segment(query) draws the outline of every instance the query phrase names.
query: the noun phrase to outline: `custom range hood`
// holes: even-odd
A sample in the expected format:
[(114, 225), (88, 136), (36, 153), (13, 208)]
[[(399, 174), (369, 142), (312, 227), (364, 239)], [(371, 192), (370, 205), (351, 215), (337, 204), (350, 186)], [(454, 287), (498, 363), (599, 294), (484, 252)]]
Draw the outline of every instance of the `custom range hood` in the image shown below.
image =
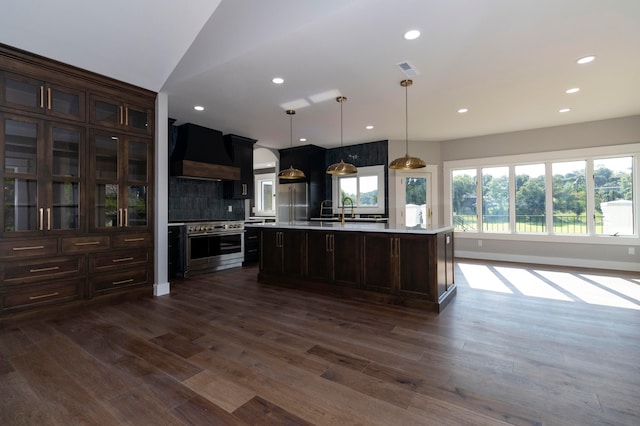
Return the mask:
[(185, 178), (211, 180), (240, 180), (240, 168), (235, 166), (224, 145), (222, 132), (193, 124), (188, 123), (178, 126), (175, 148), (171, 156), (170, 166), (171, 176)]

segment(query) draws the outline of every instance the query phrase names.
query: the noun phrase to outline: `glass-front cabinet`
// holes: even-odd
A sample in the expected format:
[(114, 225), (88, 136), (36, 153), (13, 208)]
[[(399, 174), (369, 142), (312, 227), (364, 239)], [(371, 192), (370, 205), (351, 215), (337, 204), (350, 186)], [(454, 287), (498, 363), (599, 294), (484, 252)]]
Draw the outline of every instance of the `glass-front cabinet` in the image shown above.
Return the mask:
[(81, 121), (85, 121), (85, 92), (40, 80), (8, 73), (0, 73), (0, 104), (11, 108), (43, 114), (54, 117)]
[(82, 224), (80, 208), (81, 204), (80, 181), (82, 177), (81, 160), (84, 150), (84, 131), (79, 127), (10, 114), (0, 114), (0, 131), (3, 167), (2, 172), (4, 184), (1, 189), (3, 202), (2, 233), (43, 233), (55, 231), (76, 231), (81, 229)]
[(151, 110), (126, 102), (119, 102), (112, 99), (95, 95), (90, 95), (90, 121), (95, 124), (108, 127), (141, 133), (151, 134), (153, 130)]
[(130, 228), (134, 227), (145, 228), (149, 226), (148, 208), (148, 199), (150, 172), (150, 154), (151, 140), (145, 138), (102, 132), (93, 132), (92, 137), (92, 180), (95, 185), (95, 191), (93, 195), (94, 215), (92, 219), (92, 228), (101, 230)]

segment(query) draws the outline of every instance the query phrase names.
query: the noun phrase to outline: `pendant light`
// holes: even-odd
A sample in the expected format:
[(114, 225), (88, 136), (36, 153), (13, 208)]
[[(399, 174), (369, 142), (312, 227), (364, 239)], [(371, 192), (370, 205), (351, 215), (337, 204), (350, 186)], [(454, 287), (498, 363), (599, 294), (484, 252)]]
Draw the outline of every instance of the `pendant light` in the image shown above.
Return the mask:
[[(291, 165), (289, 169), (284, 170), (279, 173), (278, 176), (281, 179), (291, 180), (298, 179), (305, 179), (305, 175), (303, 171), (296, 169)], [(286, 110), (286, 114), (290, 116), (290, 137), (291, 147), (293, 147), (293, 142), (292, 119), (295, 114), (295, 110)]]
[[(353, 174), (357, 173), (357, 168), (352, 164), (346, 163), (341, 159), (339, 163), (335, 163), (329, 166), (326, 172), (327, 174), (338, 175), (346, 175)], [(348, 99), (343, 96), (336, 97), (336, 101), (340, 103), (340, 132), (341, 146), (340, 150), (342, 151), (343, 145), (343, 119), (342, 104)]]
[(410, 170), (427, 167), (425, 161), (417, 157), (410, 157), (408, 153), (408, 86), (412, 85), (413, 81), (409, 79), (400, 81), (401, 86), (405, 88), (405, 138), (406, 152), (404, 157), (401, 157), (394, 160), (389, 164), (389, 169), (404, 170)]

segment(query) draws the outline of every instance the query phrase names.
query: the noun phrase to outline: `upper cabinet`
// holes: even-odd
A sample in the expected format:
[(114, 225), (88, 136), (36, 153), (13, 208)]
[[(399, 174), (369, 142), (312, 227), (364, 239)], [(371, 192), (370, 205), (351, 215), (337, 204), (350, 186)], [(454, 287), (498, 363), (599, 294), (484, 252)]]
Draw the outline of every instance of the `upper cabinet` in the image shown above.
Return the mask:
[(254, 191), (253, 166), (253, 145), (257, 142), (255, 140), (236, 135), (230, 134), (224, 136), (224, 143), (226, 148), (230, 155), (235, 167), (240, 167), (240, 180), (224, 181), (224, 192), (225, 198), (242, 199), (249, 199), (253, 198)]
[(0, 72), (0, 104), (7, 107), (51, 116), (59, 118), (81, 121), (85, 121), (85, 102), (86, 96), (84, 91), (37, 79), (6, 72)]
[(153, 134), (153, 108), (139, 106), (121, 99), (107, 97), (94, 94), (90, 94), (90, 122), (97, 125), (118, 129), (148, 134)]

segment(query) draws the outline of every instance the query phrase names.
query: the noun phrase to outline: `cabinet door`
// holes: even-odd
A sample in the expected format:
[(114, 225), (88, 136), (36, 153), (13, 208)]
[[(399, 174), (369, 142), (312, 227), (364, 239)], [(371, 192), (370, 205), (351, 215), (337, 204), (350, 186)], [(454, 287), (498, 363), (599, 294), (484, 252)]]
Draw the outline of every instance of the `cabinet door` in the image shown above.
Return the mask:
[(82, 91), (26, 77), (3, 72), (0, 76), (0, 104), (13, 108), (62, 118), (83, 121), (85, 120), (85, 93)]
[(305, 258), (305, 231), (297, 230), (287, 230), (281, 231), (282, 235), (282, 240), (283, 272), (290, 276), (301, 276), (304, 274)]
[(365, 287), (377, 291), (390, 292), (395, 287), (394, 282), (394, 269), (396, 264), (395, 257), (395, 238), (392, 234), (372, 233), (365, 233), (363, 236), (363, 283)]
[(81, 128), (73, 126), (50, 123), (47, 127), (47, 142), (46, 147), (48, 159), (50, 160), (50, 172), (51, 180), (46, 184), (51, 186), (48, 191), (51, 195), (51, 199), (46, 208), (46, 226), (48, 231), (70, 231), (79, 230), (83, 227), (86, 220), (81, 212), (81, 182), (84, 178), (85, 131)]
[(140, 132), (147, 134), (152, 134), (153, 122), (152, 124), (151, 110), (128, 103), (121, 100), (92, 94), (90, 97), (90, 122), (101, 126), (124, 130)]
[(360, 285), (361, 270), (362, 260), (361, 256), (362, 238), (360, 233), (352, 232), (336, 232), (332, 234), (332, 245), (331, 245), (333, 257), (333, 280), (338, 284), (356, 287)]
[(282, 232), (269, 229), (264, 229), (261, 231), (260, 240), (261, 247), (260, 254), (261, 252), (260, 261), (260, 271), (266, 273), (280, 274), (283, 269), (282, 246), (281, 244)]
[(228, 181), (224, 182), (224, 190), (225, 198), (242, 199), (252, 199), (254, 194), (253, 169), (253, 144), (255, 141), (233, 135), (225, 135), (225, 146), (230, 153), (236, 167), (240, 168), (240, 181)]
[(433, 262), (436, 256), (434, 236), (418, 236), (404, 235), (397, 238), (398, 283), (398, 288), (399, 292), (411, 293), (414, 296), (418, 296), (431, 299), (431, 296), (434, 292), (432, 286), (436, 285), (436, 279)]
[(93, 229), (107, 230), (117, 228), (123, 223), (122, 212), (119, 207), (121, 203), (119, 177), (120, 147), (121, 143), (118, 137), (111, 134), (101, 132), (92, 134), (90, 150), (91, 158), (89, 163), (92, 189), (89, 202), (94, 212), (91, 221)]
[(2, 232), (7, 233), (19, 232), (24, 234), (44, 232), (44, 207), (47, 201), (43, 187), (45, 183), (44, 122), (40, 120), (8, 114), (0, 114), (0, 132), (1, 152), (3, 165), (2, 176), (4, 185), (0, 187), (3, 196), (4, 206), (2, 217)]
[(150, 176), (150, 149), (151, 145), (150, 141), (138, 138), (128, 138), (123, 145), (125, 150), (124, 155), (126, 159), (127, 170), (123, 174), (124, 181), (123, 186), (126, 192), (124, 200), (127, 202), (123, 204), (124, 226), (130, 228), (135, 227), (140, 228), (144, 228), (148, 227), (149, 221), (149, 197), (148, 199)]
[(332, 262), (333, 254), (332, 250), (333, 234), (328, 232), (310, 231), (307, 234), (307, 252), (308, 256), (307, 267), (307, 276), (312, 279), (329, 280), (333, 280), (333, 273)]

